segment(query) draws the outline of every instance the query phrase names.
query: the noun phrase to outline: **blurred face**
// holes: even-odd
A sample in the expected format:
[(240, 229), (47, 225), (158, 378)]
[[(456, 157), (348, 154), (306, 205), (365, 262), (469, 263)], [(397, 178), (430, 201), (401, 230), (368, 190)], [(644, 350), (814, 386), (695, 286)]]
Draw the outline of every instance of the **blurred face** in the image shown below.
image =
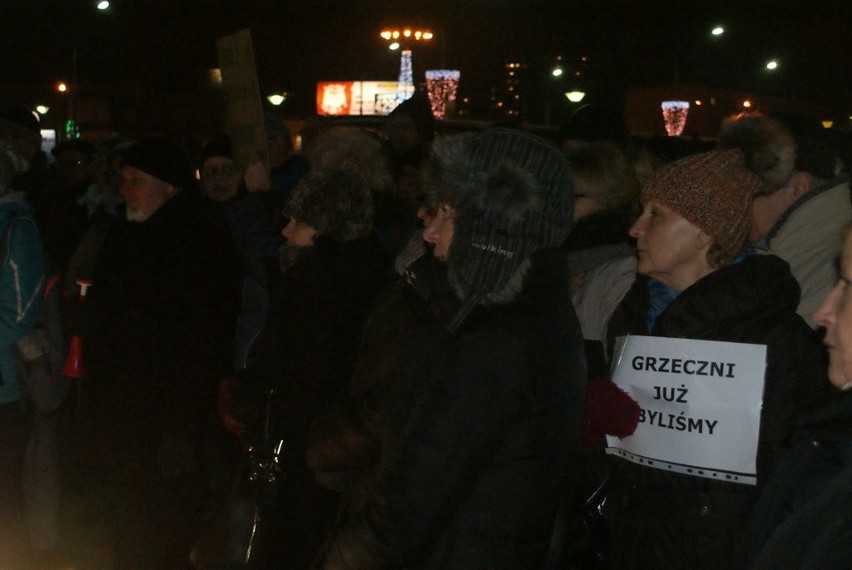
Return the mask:
[(676, 291), (681, 292), (712, 271), (707, 259), (707, 252), (712, 244), (712, 239), (695, 225), (669, 208), (652, 201), (646, 204), (641, 215), (629, 230), (629, 234), (637, 240), (638, 273), (658, 280)]
[(232, 159), (221, 156), (214, 156), (207, 159), (202, 166), (200, 173), (203, 192), (212, 201), (225, 202), (237, 195), (240, 183), (240, 173)]
[(604, 204), (598, 201), (581, 194), (575, 194), (573, 209), (573, 217), (574, 221), (577, 221), (596, 212), (600, 211), (604, 209)]
[(289, 221), (282, 231), (282, 235), (287, 239), (287, 245), (297, 247), (306, 247), (314, 245), (314, 239), (318, 232), (314, 228), (291, 217)]
[(120, 191), (126, 202), (127, 208), (127, 220), (134, 222), (144, 222), (149, 218), (167, 201), (178, 192), (172, 185), (130, 166), (123, 166), (121, 172)]
[(817, 324), (826, 328), (824, 342), (828, 348), (830, 362), (828, 373), (829, 379), (835, 387), (846, 390), (852, 389), (852, 232), (847, 230), (844, 239), (838, 280), (820, 306), (814, 311), (813, 318)]
[(754, 243), (765, 239), (776, 224), (784, 214), (799, 198), (810, 190), (811, 182), (811, 176), (807, 173), (796, 171), (785, 185), (771, 193), (757, 196), (753, 199), (752, 206), (753, 222), (748, 241)]
[(434, 246), (433, 255), (440, 260), (446, 260), (451, 245), (453, 240), (455, 219), (457, 215), (455, 209), (450, 206), (442, 203), (430, 220), (427, 216), (424, 219), (425, 225), (423, 233), (423, 239)]

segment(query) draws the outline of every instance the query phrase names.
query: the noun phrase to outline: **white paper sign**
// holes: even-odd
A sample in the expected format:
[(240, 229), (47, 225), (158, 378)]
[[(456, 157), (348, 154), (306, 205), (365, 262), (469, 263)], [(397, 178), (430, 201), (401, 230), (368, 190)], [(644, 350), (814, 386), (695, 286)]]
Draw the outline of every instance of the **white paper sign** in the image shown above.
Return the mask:
[(607, 452), (645, 466), (719, 480), (756, 485), (756, 461), (766, 364), (766, 345), (760, 345), (641, 336), (620, 337), (616, 345), (612, 380), (638, 402), (642, 410), (638, 426), (633, 435), (623, 439), (607, 435)]

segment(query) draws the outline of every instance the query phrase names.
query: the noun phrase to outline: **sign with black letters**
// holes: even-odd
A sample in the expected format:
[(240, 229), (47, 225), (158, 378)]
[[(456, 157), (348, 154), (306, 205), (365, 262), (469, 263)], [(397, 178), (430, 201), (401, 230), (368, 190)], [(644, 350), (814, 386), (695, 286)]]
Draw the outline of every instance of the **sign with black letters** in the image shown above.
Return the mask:
[(751, 485), (756, 484), (756, 461), (766, 366), (766, 346), (762, 345), (642, 336), (626, 336), (618, 339), (614, 353), (612, 381), (638, 402), (641, 408), (639, 423), (635, 433), (625, 439), (607, 436), (607, 453), (650, 467), (718, 480)]

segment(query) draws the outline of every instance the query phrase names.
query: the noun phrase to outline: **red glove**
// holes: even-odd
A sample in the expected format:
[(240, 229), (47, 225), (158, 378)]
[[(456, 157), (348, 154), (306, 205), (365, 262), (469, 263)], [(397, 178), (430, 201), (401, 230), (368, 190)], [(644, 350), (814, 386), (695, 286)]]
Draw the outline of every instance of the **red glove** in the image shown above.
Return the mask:
[(588, 384), (585, 404), (583, 426), (581, 434), (581, 443), (585, 445), (598, 444), (605, 434), (623, 438), (632, 434), (638, 425), (641, 409), (637, 402), (626, 392), (606, 378), (594, 378)]

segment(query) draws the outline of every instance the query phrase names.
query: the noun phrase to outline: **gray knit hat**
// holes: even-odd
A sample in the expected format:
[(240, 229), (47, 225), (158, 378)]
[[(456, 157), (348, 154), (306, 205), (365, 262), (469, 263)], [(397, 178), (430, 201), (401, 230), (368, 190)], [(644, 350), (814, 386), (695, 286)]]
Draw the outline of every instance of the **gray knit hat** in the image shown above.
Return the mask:
[(285, 211), (287, 215), (314, 228), (318, 233), (337, 242), (345, 242), (365, 237), (371, 233), (373, 224), (373, 204), (370, 190), (361, 176), (356, 172), (348, 170), (333, 170), (329, 171), (316, 171), (303, 178), (295, 187)]
[(494, 128), (483, 131), (452, 136), (436, 141), (427, 168), (425, 186), (429, 203), (433, 206), (444, 203), (456, 209), (454, 236), (447, 257), (449, 281), (460, 300), (476, 304), (492, 304), (511, 300), (509, 284), (520, 281), (532, 255), (541, 249), (560, 246), (568, 235), (572, 223), (573, 185), (567, 161), (555, 146), (541, 138), (516, 129)]

